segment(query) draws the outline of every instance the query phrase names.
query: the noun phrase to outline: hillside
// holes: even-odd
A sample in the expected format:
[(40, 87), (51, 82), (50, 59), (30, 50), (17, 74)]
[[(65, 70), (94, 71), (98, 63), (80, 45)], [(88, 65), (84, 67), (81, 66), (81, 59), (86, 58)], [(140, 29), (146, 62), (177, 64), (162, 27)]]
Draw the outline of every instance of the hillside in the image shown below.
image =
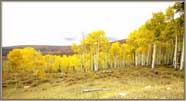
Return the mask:
[(2, 55), (5, 56), (10, 52), (8, 51), (10, 51), (15, 48), (19, 48), (20, 49), (26, 47), (32, 47), (36, 49), (37, 50), (41, 51), (43, 55), (44, 54), (49, 54), (58, 55), (62, 55), (66, 54), (67, 55), (72, 54), (71, 46), (56, 46), (42, 45), (19, 45), (21, 46), (17, 46), (3, 47), (2, 50)]
[[(9, 52), (10, 51), (15, 48), (21, 48), (19, 49), (26, 47), (32, 47), (36, 49), (37, 50), (41, 51), (43, 55), (44, 54), (61, 55), (68, 55), (73, 54), (73, 52), (71, 48), (71, 46), (58, 46), (44, 45), (21, 45), (17, 46), (12, 46), (6, 47), (2, 47), (2, 56), (3, 56), (5, 57)], [(116, 42), (124, 43), (126, 40), (127, 39), (122, 39), (124, 40), (119, 40), (111, 42), (111, 43)]]

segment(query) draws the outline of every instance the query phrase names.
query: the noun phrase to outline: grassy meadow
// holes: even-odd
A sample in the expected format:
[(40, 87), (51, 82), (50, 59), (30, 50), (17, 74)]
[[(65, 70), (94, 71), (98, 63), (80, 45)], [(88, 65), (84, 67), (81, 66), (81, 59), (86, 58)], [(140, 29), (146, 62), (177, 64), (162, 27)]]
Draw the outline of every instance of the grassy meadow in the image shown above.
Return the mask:
[(113, 69), (101, 70), (97, 72), (91, 72), (83, 73), (85, 72), (73, 73), (66, 73), (68, 74), (60, 73), (46, 74), (46, 78), (42, 80), (38, 80), (32, 75), (17, 75), (17, 82), (14, 75), (10, 73), (3, 76), (3, 99), (61, 99), (184, 99), (184, 76), (183, 71), (177, 71), (171, 66), (158, 66), (153, 72), (150, 67), (131, 67), (119, 68)]

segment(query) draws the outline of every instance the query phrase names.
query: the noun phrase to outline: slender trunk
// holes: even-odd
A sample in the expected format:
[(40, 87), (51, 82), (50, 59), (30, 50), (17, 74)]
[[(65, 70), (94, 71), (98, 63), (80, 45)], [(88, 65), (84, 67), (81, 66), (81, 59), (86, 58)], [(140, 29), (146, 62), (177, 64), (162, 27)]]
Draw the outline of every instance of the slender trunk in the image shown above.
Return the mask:
[(173, 63), (174, 65), (174, 48), (172, 49), (171, 58), (171, 65)]
[(136, 61), (135, 59), (135, 65), (138, 66), (138, 58), (137, 57), (138, 55), (136, 51), (136, 59), (135, 57)]
[(156, 53), (156, 42), (154, 42), (153, 50), (153, 54), (152, 65), (152, 69), (154, 69), (155, 65)]
[(144, 57), (144, 52), (142, 52), (142, 66), (146, 65), (144, 64), (145, 58), (144, 60), (145, 55)]
[(81, 64), (80, 62), (81, 68), (81, 70), (85, 70), (83, 68), (83, 57), (81, 52), (80, 58)]
[(80, 53), (80, 67), (83, 72), (82, 60), (82, 55)]
[(116, 62), (116, 68), (120, 67), (119, 66), (119, 61), (117, 57)]
[(134, 50), (133, 62), (134, 67), (135, 65), (135, 55), (136, 55)]
[(170, 49), (169, 51), (168, 49), (167, 56), (167, 64), (169, 65), (171, 62), (171, 58), (170, 58), (172, 54), (171, 53), (172, 49)]
[(169, 57), (170, 53), (170, 50), (167, 50), (167, 55), (166, 62), (167, 66), (169, 63), (169, 59), (170, 55)]
[(122, 66), (125, 67), (125, 61), (123, 59), (123, 63)]
[(97, 49), (97, 67), (96, 71), (98, 71), (99, 67), (99, 44), (98, 42)]
[(120, 67), (120, 60), (118, 60), (118, 67)]
[(166, 65), (166, 60), (167, 56), (165, 48), (164, 47), (162, 54), (163, 59), (162, 60), (162, 64)]
[(91, 66), (93, 72), (94, 70), (94, 54), (92, 52), (91, 59)]
[(159, 57), (158, 60), (158, 65), (162, 64), (161, 63), (162, 57), (161, 58), (162, 54), (162, 48), (160, 46), (160, 49), (158, 57)]
[(143, 64), (143, 53), (141, 53), (141, 67)]
[(177, 34), (175, 40), (175, 44), (174, 57), (173, 62), (175, 70), (177, 67)]
[(107, 55), (107, 66), (106, 64), (107, 68), (110, 68), (110, 64), (111, 64), (110, 60), (110, 56), (108, 52)]
[(94, 65), (94, 71), (97, 71), (97, 66), (96, 61), (97, 63), (96, 59), (96, 55), (94, 55), (94, 60), (93, 58), (94, 63), (93, 67)]
[(126, 65), (126, 58), (124, 54), (124, 61), (123, 59), (124, 63), (124, 68)]
[(146, 66), (147, 65), (148, 67), (149, 63), (150, 52), (150, 48), (148, 51), (147, 60)]
[(119, 60), (119, 67), (121, 67), (121, 60)]
[[(172, 47), (171, 49), (170, 56), (169, 60), (170, 59), (169, 65), (170, 64), (174, 64), (173, 59), (174, 61), (174, 47)], [(173, 40), (171, 41), (172, 45), (174, 45), (174, 41)]]
[(116, 64), (116, 68), (120, 67), (119, 66), (119, 63), (117, 58), (116, 62), (117, 60)]
[(139, 62), (140, 67), (142, 64), (141, 53), (139, 53), (139, 58), (138, 56)]
[(184, 61), (184, 39), (183, 41), (182, 53), (181, 57), (180, 66), (180, 70), (182, 70), (184, 66), (183, 67)]
[[(86, 71), (85, 67), (84, 54), (86, 52), (86, 48), (84, 42), (84, 40), (83, 43), (81, 46), (82, 51), (80, 53), (81, 57), (80, 55), (81, 61), (81, 69), (85, 71), (84, 72)], [(82, 39), (83, 41), (84, 39), (84, 33), (82, 33)]]
[(141, 67), (143, 63), (142, 64), (143, 60), (143, 56), (141, 52), (140, 56), (141, 55), (140, 59), (141, 57), (140, 61), (141, 59)]
[(143, 51), (141, 54), (141, 66), (143, 66)]
[(111, 58), (110, 62), (111, 64), (111, 68), (113, 68), (113, 60)]
[(107, 60), (108, 57), (106, 53), (105, 60), (105, 64), (104, 68), (108, 68), (108, 64), (107, 66), (108, 62), (108, 58)]
[(114, 68), (116, 68), (116, 63), (117, 65), (116, 61), (117, 63), (116, 58), (115, 56), (114, 61)]
[(168, 65), (169, 57), (169, 50), (166, 49), (165, 56), (166, 54), (165, 63), (167, 65)]
[(169, 66), (172, 62), (172, 48), (170, 46), (170, 50), (167, 52), (169, 52), (168, 55), (168, 62), (167, 60)]
[(138, 54), (137, 58), (138, 62), (137, 60), (137, 65), (140, 65), (140, 54)]
[[(152, 57), (153, 51), (153, 47), (151, 45), (150, 50), (150, 58), (149, 65), (152, 65), (152, 61), (153, 55)], [(152, 45), (153, 45), (153, 44), (152, 43)]]

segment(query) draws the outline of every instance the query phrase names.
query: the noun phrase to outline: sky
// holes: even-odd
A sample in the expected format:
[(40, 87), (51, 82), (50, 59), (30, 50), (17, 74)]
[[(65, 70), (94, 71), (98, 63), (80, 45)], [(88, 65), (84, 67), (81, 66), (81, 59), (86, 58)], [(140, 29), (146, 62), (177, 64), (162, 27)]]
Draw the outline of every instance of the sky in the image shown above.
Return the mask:
[(104, 30), (106, 34), (110, 41), (113, 41), (123, 39), (127, 39), (128, 35), (134, 30), (141, 26), (140, 25), (144, 24), (147, 19), (151, 18), (153, 12), (164, 11), (169, 6), (173, 5), (174, 3), (173, 1), (155, 2), (94, 2), (34, 2), (9, 2), (11, 1), (5, 2), (5, 0), (2, 4), (2, 46), (27, 45), (71, 45), (73, 42), (78, 44), (82, 37), (82, 32), (86, 35), (91, 32), (97, 30)]

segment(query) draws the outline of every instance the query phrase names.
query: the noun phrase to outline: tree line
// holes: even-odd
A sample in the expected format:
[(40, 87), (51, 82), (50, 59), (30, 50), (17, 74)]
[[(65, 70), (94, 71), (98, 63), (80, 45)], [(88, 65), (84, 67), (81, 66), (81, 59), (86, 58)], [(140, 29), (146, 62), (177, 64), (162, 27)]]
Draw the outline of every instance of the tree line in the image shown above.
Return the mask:
[(65, 55), (61, 56), (53, 55), (42, 55), (42, 53), (30, 47), (27, 47), (23, 49), (14, 49), (8, 53), (8, 64), (11, 69), (9, 72), (28, 72), (33, 73), (41, 76), (46, 73), (57, 72), (84, 71), (82, 72), (93, 71), (97, 71), (101, 69), (108, 68), (124, 68), (130, 66), (151, 66), (152, 69), (154, 69), (156, 65), (174, 65), (174, 68), (182, 70), (183, 69), (184, 55), (184, 37), (183, 39), (184, 33), (184, 3), (180, 2), (176, 2), (173, 6), (167, 8), (165, 12), (158, 12), (152, 13), (152, 18), (149, 19), (142, 25), (137, 29), (130, 33), (128, 38), (125, 43), (113, 42), (115, 43), (110, 43), (107, 37), (106, 38), (106, 33), (102, 30), (93, 31), (86, 36), (83, 35), (80, 44), (78, 45), (73, 42), (72, 47), (74, 54), (69, 56)]

